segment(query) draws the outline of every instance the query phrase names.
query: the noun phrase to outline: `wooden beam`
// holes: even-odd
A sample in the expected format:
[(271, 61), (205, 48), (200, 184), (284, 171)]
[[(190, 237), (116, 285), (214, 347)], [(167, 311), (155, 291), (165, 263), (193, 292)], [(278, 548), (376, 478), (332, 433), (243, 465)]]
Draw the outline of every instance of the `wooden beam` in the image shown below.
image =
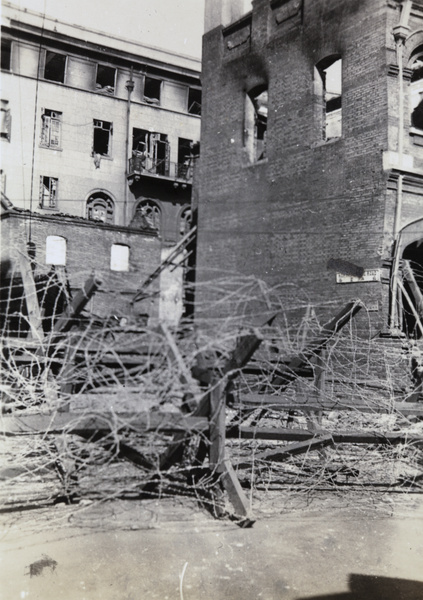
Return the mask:
[(41, 312), (38, 300), (37, 292), (30, 260), (26, 254), (19, 252), (19, 264), (24, 290), (30, 328), (30, 332), (33, 339), (42, 339), (44, 335), (42, 324)]
[(223, 462), (225, 455), (225, 441), (226, 437), (225, 433), (225, 401), (224, 396), (225, 392), (221, 383), (219, 383), (210, 391), (210, 406), (209, 429), (210, 442), (209, 457), (209, 466), (212, 471), (218, 473), (222, 473), (224, 469)]
[(67, 331), (70, 327), (72, 323), (72, 320), (80, 314), (94, 293), (98, 290), (102, 283), (102, 280), (96, 275), (94, 275), (87, 279), (84, 284), (74, 297), (71, 304), (64, 314), (60, 315), (53, 327), (53, 331), (57, 333)]
[(423, 403), (401, 402), (394, 402), (387, 405), (369, 402), (367, 403), (350, 401), (346, 402), (338, 401), (331, 401), (327, 399), (318, 402), (314, 399), (310, 401), (305, 396), (303, 401), (297, 399), (294, 401), (291, 399), (283, 396), (253, 393), (243, 394), (239, 400), (234, 403), (233, 407), (241, 410), (244, 409), (249, 410), (262, 408), (267, 410), (280, 411), (296, 410), (308, 413), (318, 411), (356, 411), (362, 413), (416, 415), (423, 415)]
[[(281, 448), (276, 452), (273, 450), (268, 450), (264, 452), (254, 452), (254, 460), (265, 460), (282, 461), (290, 456), (302, 454), (323, 448), (333, 444), (334, 442), (333, 438), (331, 434), (325, 434), (327, 435), (317, 436), (309, 440), (300, 441)], [(252, 466), (250, 462), (248, 466)]]
[(247, 499), (235, 472), (229, 459), (225, 458), (223, 462), (223, 467), (224, 467), (222, 479), (229, 498), (235, 510), (235, 514), (240, 517), (247, 518), (246, 526), (251, 526), (254, 522), (250, 517), (250, 509), (248, 499)]
[(403, 265), (402, 270), (404, 278), (408, 283), (410, 287), (411, 292), (414, 298), (415, 302), (416, 309), (420, 317), (423, 318), (423, 295), (417, 282), (412, 268), (409, 260), (403, 260)]
[(13, 415), (3, 415), (0, 424), (0, 431), (5, 435), (57, 433), (64, 431), (68, 433), (83, 433), (84, 435), (97, 432), (109, 431), (115, 428), (119, 430), (129, 429), (141, 432), (150, 431), (173, 431), (189, 433), (194, 432), (198, 433), (207, 431), (209, 424), (208, 419), (201, 417), (183, 416), (178, 413), (162, 412), (109, 414), (105, 412), (101, 414), (71, 413), (58, 412), (49, 414)]
[[(330, 434), (334, 443), (377, 444), (390, 444), (405, 443), (417, 445), (419, 446), (423, 444), (423, 436), (414, 435), (406, 432), (399, 432), (355, 431), (338, 431)], [(303, 429), (261, 428), (242, 426), (231, 435), (245, 439), (252, 439), (259, 440), (263, 439), (285, 441), (305, 440), (310, 439), (317, 435), (326, 435), (329, 433), (325, 430), (321, 430), (311, 431)]]

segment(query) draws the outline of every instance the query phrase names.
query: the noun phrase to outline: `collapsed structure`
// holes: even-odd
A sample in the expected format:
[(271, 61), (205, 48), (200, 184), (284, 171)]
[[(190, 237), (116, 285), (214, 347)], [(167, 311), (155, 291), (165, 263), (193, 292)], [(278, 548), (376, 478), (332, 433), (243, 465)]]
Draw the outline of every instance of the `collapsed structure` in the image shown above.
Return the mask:
[(203, 91), (202, 148), (198, 194), (199, 217), (197, 279), (202, 282), (233, 273), (260, 277), (271, 285), (290, 284), (321, 315), (329, 314), (352, 297), (359, 298), (367, 309), (365, 325), (370, 337), (403, 335), (414, 338), (422, 337), (423, 243), (423, 2), (407, 0), (367, 0), (359, 1), (253, 0), (251, 11), (243, 15), (245, 3), (240, 0), (209, 0), (206, 7), (206, 31), (203, 44)]

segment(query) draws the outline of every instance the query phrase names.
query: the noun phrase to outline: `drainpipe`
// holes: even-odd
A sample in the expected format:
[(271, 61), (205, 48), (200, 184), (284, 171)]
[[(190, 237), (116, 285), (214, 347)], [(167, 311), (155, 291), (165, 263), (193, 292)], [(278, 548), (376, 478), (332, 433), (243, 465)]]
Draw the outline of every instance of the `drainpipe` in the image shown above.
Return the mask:
[(126, 130), (125, 153), (124, 187), (124, 226), (127, 226), (128, 222), (128, 179), (127, 181), (129, 162), (129, 146), (130, 124), (131, 99), (131, 95), (134, 89), (133, 72), (133, 68), (131, 65), (130, 74), (130, 79), (126, 83), (126, 88), (128, 92), (127, 102), (126, 121)]
[(407, 24), (409, 20), (412, 4), (412, 0), (404, 0), (402, 6), (399, 24), (393, 28), (393, 33), (396, 45), (396, 57), (398, 68), (398, 109), (399, 113), (398, 124), (398, 167), (400, 171), (397, 187), (397, 196), (393, 231), (394, 245), (394, 257), (391, 280), (392, 298), (389, 322), (391, 331), (399, 330), (400, 320), (400, 316), (398, 312), (397, 298), (398, 292), (398, 271), (400, 258), (399, 253), (399, 248), (403, 194), (403, 175), (402, 171), (403, 167), (404, 149), (404, 92), (403, 69), (403, 52), (405, 41), (409, 33), (410, 29)]

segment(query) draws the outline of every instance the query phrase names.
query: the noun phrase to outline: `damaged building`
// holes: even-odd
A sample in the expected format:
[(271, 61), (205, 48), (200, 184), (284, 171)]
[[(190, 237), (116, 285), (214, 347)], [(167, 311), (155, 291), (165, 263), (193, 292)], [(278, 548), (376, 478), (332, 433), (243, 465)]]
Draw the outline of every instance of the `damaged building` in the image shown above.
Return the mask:
[(209, 0), (206, 4), (206, 32), (203, 43), (203, 107), (202, 140), (198, 197), (199, 213), (197, 279), (203, 283), (233, 273), (259, 277), (272, 286), (290, 283), (325, 318), (350, 299), (358, 298), (366, 309), (362, 326), (372, 338), (379, 336), (422, 338), (423, 269), (423, 2), (407, 0), (334, 0), (254, 0), (247, 13), (243, 1)]
[[(2, 222), (3, 236), (18, 248), (33, 243), (37, 261), (50, 268), (48, 245), (54, 242), (56, 250), (65, 247), (69, 259), (66, 265), (72, 286), (78, 288), (81, 278), (74, 272), (98, 268), (99, 264), (112, 274), (111, 255), (118, 252), (125, 264), (119, 270), (129, 274), (137, 285), (126, 285), (135, 292), (163, 261), (165, 266), (155, 279), (161, 284), (157, 308), (145, 307), (139, 310), (176, 324), (189, 309), (182, 289), (187, 255), (179, 252), (180, 267), (173, 269), (166, 267), (167, 258), (190, 229), (192, 221), (191, 197), (194, 163), (199, 151), (201, 107), (200, 60), (94, 31), (88, 31), (5, 2), (2, 12), (1, 68), (2, 72), (2, 158), (1, 175), (2, 195), (15, 206), (6, 210)], [(112, 308), (102, 306), (99, 315)]]

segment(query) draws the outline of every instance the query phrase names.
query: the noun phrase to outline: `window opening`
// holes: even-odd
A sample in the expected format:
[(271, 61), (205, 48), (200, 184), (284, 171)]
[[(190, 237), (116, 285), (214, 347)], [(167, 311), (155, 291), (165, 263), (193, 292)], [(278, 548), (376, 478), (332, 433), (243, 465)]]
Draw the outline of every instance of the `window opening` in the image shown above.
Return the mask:
[(246, 94), (245, 101), (244, 141), (244, 145), (246, 149), (251, 162), (256, 162), (266, 158), (267, 116), (268, 118), (268, 90), (261, 87)]
[(143, 129), (133, 128), (133, 157), (139, 160), (141, 169), (150, 173), (168, 176), (170, 168), (170, 147), (167, 134), (153, 132)]
[(161, 92), (161, 80), (156, 79), (152, 78), (146, 76), (144, 80), (144, 89), (143, 100), (151, 104), (160, 104)]
[(337, 57), (328, 57), (319, 62), (315, 69), (315, 92), (318, 116), (319, 127), (321, 128), (323, 140), (327, 141), (331, 139), (341, 137), (342, 133), (342, 59)]
[(188, 114), (201, 115), (202, 94), (201, 90), (193, 88), (189, 88), (188, 97)]
[(96, 89), (105, 93), (114, 94), (115, 88), (116, 69), (108, 66), (102, 65), (97, 65), (96, 85)]
[(103, 222), (112, 224), (114, 221), (114, 204), (111, 198), (106, 193), (99, 192), (90, 196), (87, 202), (86, 213), (87, 218), (91, 220), (98, 220)]
[(421, 51), (414, 59), (411, 66), (412, 74), (410, 88), (411, 125), (416, 128), (423, 130), (423, 52)]
[(101, 156), (111, 156), (111, 138), (113, 130), (112, 123), (104, 121), (98, 120), (94, 120), (94, 127), (93, 150), (93, 155), (97, 154)]
[(149, 200), (145, 200), (138, 205), (136, 212), (137, 213), (136, 217), (140, 216), (142, 221), (145, 221), (151, 229), (156, 229), (154, 230), (160, 231), (161, 225), (161, 211), (158, 205), (154, 202)]
[(189, 179), (192, 177), (193, 159), (193, 140), (182, 138), (178, 138), (178, 154), (177, 177), (185, 179)]
[(45, 176), (40, 176), (40, 196), (39, 200), (40, 204), (40, 208), (48, 208), (52, 209), (57, 207), (57, 202), (58, 178), (56, 178)]
[(66, 248), (67, 244), (66, 239), (60, 236), (53, 235), (46, 238), (46, 265), (66, 266)]
[(179, 234), (181, 238), (183, 237), (191, 230), (192, 226), (192, 212), (190, 207), (186, 207), (182, 212), (180, 218)]
[(11, 112), (9, 106), (9, 101), (1, 99), (1, 104), (1, 138), (10, 141), (11, 137)]
[(113, 244), (111, 248), (111, 256), (110, 269), (114, 271), (129, 271), (129, 246), (121, 244)]
[(48, 80), (57, 82), (64, 83), (65, 79), (66, 61), (66, 55), (58, 54), (54, 52), (50, 51), (46, 51), (45, 62), (44, 74), (44, 78)]
[(0, 177), (1, 193), (4, 195), (6, 195), (6, 174), (3, 169), (0, 169)]
[(409, 245), (404, 249), (403, 256), (403, 280), (402, 284), (405, 292), (402, 297), (402, 327), (405, 334), (411, 338), (422, 338), (422, 332), (417, 322), (416, 314), (419, 315), (420, 320), (423, 324), (423, 307), (422, 303), (423, 285), (423, 238)]
[(2, 39), (1, 42), (1, 69), (4, 70), (10, 71), (11, 69), (11, 40), (6, 39)]
[(41, 139), (41, 145), (45, 147), (54, 148), (60, 148), (61, 142), (61, 129), (62, 113), (48, 109), (44, 109), (42, 116)]

